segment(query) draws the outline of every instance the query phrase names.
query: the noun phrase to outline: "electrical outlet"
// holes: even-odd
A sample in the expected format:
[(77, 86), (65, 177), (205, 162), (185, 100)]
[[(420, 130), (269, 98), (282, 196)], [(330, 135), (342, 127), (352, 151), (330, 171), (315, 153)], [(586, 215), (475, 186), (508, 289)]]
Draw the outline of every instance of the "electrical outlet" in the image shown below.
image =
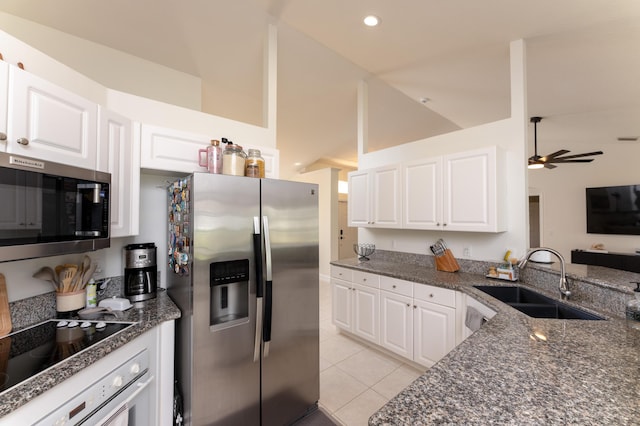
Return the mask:
[(472, 253), (471, 246), (465, 246), (463, 249), (463, 257), (468, 258), (470, 258)]

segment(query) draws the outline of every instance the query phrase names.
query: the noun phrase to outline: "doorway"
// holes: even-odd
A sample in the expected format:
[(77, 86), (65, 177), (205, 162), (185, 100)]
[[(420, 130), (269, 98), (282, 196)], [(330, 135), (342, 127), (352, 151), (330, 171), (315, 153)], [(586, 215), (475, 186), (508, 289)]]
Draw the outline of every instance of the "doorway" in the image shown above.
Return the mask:
[(533, 248), (537, 247), (541, 247), (541, 224), (540, 201), (540, 195), (529, 195), (529, 247)]
[(354, 257), (355, 253), (353, 250), (353, 244), (356, 244), (358, 239), (357, 228), (348, 226), (348, 203), (345, 201), (338, 201), (339, 215), (338, 221), (339, 227), (339, 251), (338, 253), (339, 259)]

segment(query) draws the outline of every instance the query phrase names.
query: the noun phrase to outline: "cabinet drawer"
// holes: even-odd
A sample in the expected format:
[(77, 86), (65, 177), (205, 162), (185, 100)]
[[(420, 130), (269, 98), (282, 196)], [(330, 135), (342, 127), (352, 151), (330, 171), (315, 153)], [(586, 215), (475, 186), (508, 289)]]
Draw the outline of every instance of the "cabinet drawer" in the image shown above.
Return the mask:
[(345, 268), (331, 265), (331, 277), (351, 282), (353, 281), (353, 271), (350, 269)]
[(413, 283), (411, 282), (398, 279), (390, 277), (383, 276), (380, 280), (380, 288), (384, 290), (409, 297), (413, 297)]
[(414, 286), (414, 298), (421, 300), (455, 308), (455, 291), (453, 290), (415, 283)]
[(380, 276), (375, 274), (358, 271), (353, 271), (353, 282), (359, 284), (374, 288), (379, 288), (380, 284)]

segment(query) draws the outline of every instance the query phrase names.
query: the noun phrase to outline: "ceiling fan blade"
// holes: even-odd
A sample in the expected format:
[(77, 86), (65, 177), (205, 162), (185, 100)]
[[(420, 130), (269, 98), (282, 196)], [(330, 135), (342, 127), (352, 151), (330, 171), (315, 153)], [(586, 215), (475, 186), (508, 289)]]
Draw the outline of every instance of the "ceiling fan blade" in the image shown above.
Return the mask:
[(555, 158), (558, 160), (564, 160), (578, 158), (590, 156), (601, 155), (603, 154), (603, 151), (597, 151), (593, 152), (579, 154), (569, 155), (562, 157)]
[(549, 161), (557, 157), (565, 154), (571, 151), (565, 150), (564, 149), (555, 152), (546, 156), (543, 156), (540, 160), (540, 161), (545, 162)]
[(544, 168), (552, 169), (558, 167), (548, 162), (547, 162), (545, 163), (544, 164)]
[(590, 159), (572, 159), (566, 160), (562, 159), (558, 159), (548, 162), (549, 163), (554, 163), (558, 164), (567, 163), (586, 163), (591, 162), (595, 159), (592, 158)]

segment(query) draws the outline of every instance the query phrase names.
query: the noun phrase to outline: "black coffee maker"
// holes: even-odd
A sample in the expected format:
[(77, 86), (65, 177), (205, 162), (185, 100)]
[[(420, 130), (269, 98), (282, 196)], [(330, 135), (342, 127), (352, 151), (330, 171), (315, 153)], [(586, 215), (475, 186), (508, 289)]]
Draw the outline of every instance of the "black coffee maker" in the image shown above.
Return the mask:
[(156, 247), (154, 243), (143, 243), (141, 244), (130, 244), (124, 247), (125, 255), (125, 279), (124, 286), (125, 296), (132, 302), (138, 302), (156, 297), (157, 281)]

